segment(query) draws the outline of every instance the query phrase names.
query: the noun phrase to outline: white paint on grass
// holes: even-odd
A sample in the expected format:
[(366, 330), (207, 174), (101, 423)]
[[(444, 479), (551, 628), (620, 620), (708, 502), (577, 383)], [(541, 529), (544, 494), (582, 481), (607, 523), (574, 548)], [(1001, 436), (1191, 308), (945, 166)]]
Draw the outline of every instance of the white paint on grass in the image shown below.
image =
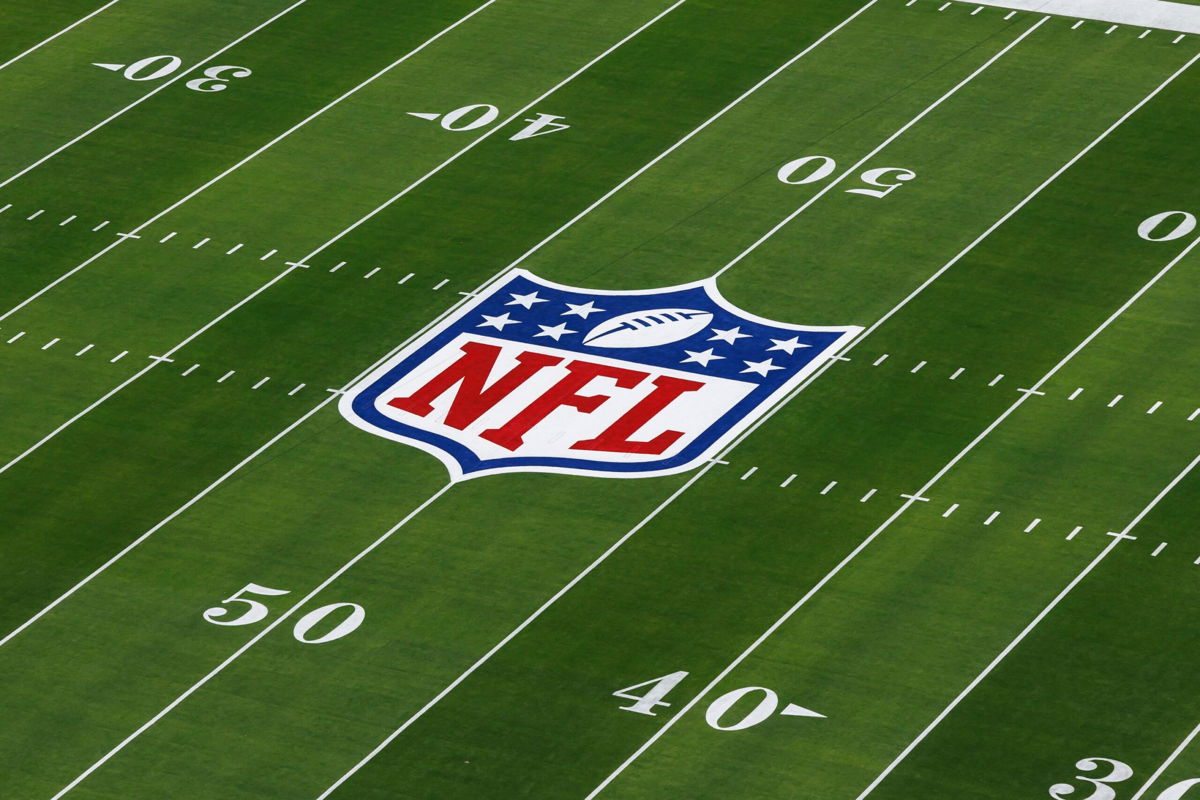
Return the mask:
[(837, 485), (838, 481), (832, 481), (824, 487), (820, 492), (821, 495), (826, 495)]
[(1000, 512), (998, 511), (993, 511), (985, 520), (982, 524), (989, 527), (1000, 514)]
[(46, 45), (119, 2), (119, 0), (110, 0), (86, 15), (19, 54), (0, 64), (0, 70), (2, 70)]
[(1163, 0), (973, 0), (985, 5), (1050, 14), (1090, 20), (1189, 33), (1200, 33), (1200, 7)]
[(785, 488), (792, 483), (797, 476), (796, 474), (792, 474), (787, 478), (780, 484), (780, 488)]

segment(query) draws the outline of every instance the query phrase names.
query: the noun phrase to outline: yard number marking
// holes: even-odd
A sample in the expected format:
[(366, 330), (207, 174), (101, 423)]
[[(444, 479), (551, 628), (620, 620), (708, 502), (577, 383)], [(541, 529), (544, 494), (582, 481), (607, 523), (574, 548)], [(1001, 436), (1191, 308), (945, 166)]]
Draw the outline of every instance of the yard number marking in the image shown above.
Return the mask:
[[(178, 71), (183, 65), (182, 59), (177, 56), (164, 54), (144, 58), (127, 65), (123, 64), (95, 62), (91, 65), (115, 72), (119, 72), (127, 80), (140, 82), (157, 80), (168, 77)], [(223, 91), (231, 79), (248, 77), (253, 73), (249, 68), (231, 65), (208, 66), (202, 73), (203, 77), (195, 78), (186, 82), (184, 86), (194, 91), (207, 93)]]
[[(497, 106), (485, 103), (480, 103), (462, 106), (446, 113), (408, 112), (408, 115), (431, 121), (437, 121), (444, 130), (455, 132), (471, 131), (491, 124), (497, 120), (501, 113)], [(568, 129), (570, 125), (559, 122), (565, 117), (542, 112), (538, 112), (536, 117), (523, 120), (527, 125), (508, 139), (512, 141), (518, 141), (558, 132)]]
[[(1143, 221), (1137, 229), (1138, 235), (1144, 240), (1156, 242), (1174, 241), (1193, 232), (1197, 226), (1197, 219), (1193, 214), (1183, 211), (1169, 211), (1156, 214)], [(1175, 223), (1173, 228), (1165, 232), (1161, 230), (1173, 221)]]
[[(815, 155), (795, 159), (783, 165), (777, 172), (778, 180), (789, 185), (802, 185), (816, 182), (826, 179), (836, 170), (837, 164), (833, 158), (827, 156)], [(885, 197), (905, 182), (916, 178), (916, 173), (906, 168), (894, 167), (882, 167), (866, 170), (859, 176), (861, 181), (871, 188), (858, 188), (846, 189), (844, 193), (859, 194), (879, 198)]]
[[(1086, 797), (1074, 798), (1076, 787), (1068, 783), (1059, 783), (1050, 787), (1049, 794), (1055, 800), (1115, 800), (1119, 794), (1111, 785), (1125, 781), (1134, 776), (1134, 770), (1126, 763), (1112, 759), (1097, 757), (1083, 758), (1075, 764), (1076, 768), (1084, 772), (1096, 772), (1107, 766), (1108, 774), (1101, 777), (1091, 777), (1084, 775), (1077, 775), (1075, 779), (1090, 784), (1094, 791)], [(1200, 778), (1183, 780), (1169, 787), (1158, 795), (1157, 800), (1184, 800), (1190, 789), (1200, 785)]]
[[(754, 727), (774, 715), (779, 707), (779, 697), (777, 693), (765, 687), (750, 686), (733, 690), (722, 695), (711, 702), (706, 710), (705, 719), (709, 726), (718, 731), (738, 731)], [(614, 691), (613, 696), (634, 701), (632, 705), (619, 707), (619, 709), (650, 716), (656, 716), (653, 708), (671, 706), (663, 698), (674, 689), (690, 674), (686, 671), (679, 671)], [(744, 698), (760, 692), (762, 696), (754, 707), (735, 721), (727, 719), (732, 708)], [(825, 716), (801, 706), (789, 703), (778, 713), (782, 716), (798, 716), (820, 718)], [(644, 689), (649, 689), (641, 694), (634, 693)]]
[[(293, 637), (299, 642), (309, 644), (321, 644), (337, 640), (357, 630), (365, 620), (365, 609), (358, 604), (342, 602), (326, 605), (309, 612), (300, 618), (293, 627)], [(291, 592), (250, 583), (223, 601), (220, 605), (207, 609), (203, 614), (203, 618), (212, 624), (229, 627), (250, 625), (263, 621), (271, 612), (264, 603), (251, 599), (245, 595), (267, 597), (287, 595)], [(349, 613), (329, 631), (321, 635), (309, 636), (313, 629), (329, 617), (343, 609), (350, 609)], [(245, 604), (243, 613), (231, 619), (224, 619), (231, 612), (227, 605), (233, 603)]]

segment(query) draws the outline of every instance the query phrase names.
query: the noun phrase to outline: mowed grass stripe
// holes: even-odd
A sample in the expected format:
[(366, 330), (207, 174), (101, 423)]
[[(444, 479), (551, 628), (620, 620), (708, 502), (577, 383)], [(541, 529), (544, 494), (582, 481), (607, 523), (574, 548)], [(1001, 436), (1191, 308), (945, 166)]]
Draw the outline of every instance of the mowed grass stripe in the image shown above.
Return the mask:
[[(411, 451), (407, 451), (405, 452), (409, 452)], [(392, 450), (394, 450), (393, 448)], [(391, 452), (390, 450), (389, 452)]]
[[(191, 734), (195, 734), (198, 729), (202, 728), (197, 718), (192, 718), (178, 724), (187, 728)], [(387, 574), (392, 576), (390, 580), (397, 580), (397, 574), (396, 570), (399, 565), (393, 563), (382, 565), (379, 568)], [(394, 591), (394, 585), (388, 582), (388, 592)], [(196, 716), (202, 718), (207, 716), (199, 712)], [(180, 710), (186, 713), (185, 708)]]
[[(647, 573), (648, 585), (654, 585), (653, 580), (662, 581), (662, 574), (656, 574), (654, 579), (649, 577), (649, 573), (660, 573), (664, 563), (671, 563), (669, 559), (678, 559), (680, 550), (689, 533), (695, 536), (699, 532), (715, 528), (722, 529), (722, 535), (729, 535), (739, 542), (743, 539), (755, 542), (754, 551), (760, 551), (767, 546), (762, 541), (765, 531), (778, 530), (790, 543), (781, 550), (802, 546), (792, 541), (798, 536), (803, 537), (809, 531), (796, 531), (794, 522), (795, 510), (790, 516), (781, 512), (777, 515), (772, 508), (772, 501), (768, 499), (766, 492), (772, 492), (778, 495), (778, 490), (773, 486), (768, 489), (759, 489), (755, 491), (756, 498), (748, 503), (738, 502), (733, 510), (720, 510), (730, 506), (728, 493), (718, 488), (709, 490), (714, 495), (712, 499), (700, 498), (694, 500), (700, 507), (693, 513), (689, 511), (685, 516), (691, 523), (676, 519), (674, 526), (680, 530), (671, 540), (674, 546), (663, 546), (660, 558), (655, 558), (654, 552), (648, 548), (639, 549), (637, 555), (622, 560), (622, 568), (628, 570), (633, 566), (633, 573)], [(627, 600), (619, 602), (623, 611), (630, 612), (631, 607), (637, 609), (638, 619), (650, 624), (648, 620), (656, 616), (660, 617), (685, 616), (689, 613), (684, 608), (697, 609), (690, 613), (703, 614), (702, 619), (711, 621), (712, 610), (729, 599), (720, 600), (710, 597), (707, 602), (700, 600), (687, 604), (674, 598), (641, 596), (638, 601)], [(509, 698), (520, 697), (532, 689), (527, 685), (523, 689), (510, 686), (499, 687), (493, 684), (488, 684), (471, 693), (451, 710), (445, 711), (444, 722), (433, 734), (427, 734), (428, 738), (437, 741), (445, 737), (462, 735), (448, 733), (452, 727), (457, 731), (458, 721), (468, 708), (488, 708), (492, 697)], [(572, 654), (579, 655), (586, 651), (595, 659), (597, 653), (608, 652), (600, 642), (626, 641), (628, 649), (637, 651), (644, 646), (643, 652), (661, 654), (662, 642), (653, 640), (642, 641), (629, 627), (621, 626), (618, 630), (608, 629), (594, 638), (589, 636), (585, 642), (573, 641), (570, 647)], [(565, 628), (556, 626), (555, 630), (523, 648), (521, 655), (532, 658), (539, 664), (559, 664), (571, 662), (572, 658), (563, 651), (563, 632)], [(595, 602), (589, 605), (588, 611), (583, 614), (565, 615), (574, 622), (563, 623), (568, 627), (579, 628), (578, 620), (584, 618), (593, 621), (604, 614), (602, 610), (613, 603), (613, 582), (620, 582), (619, 578), (612, 581), (605, 587), (608, 591), (598, 589), (592, 597)], [(839, 416), (829, 427), (842, 427), (842, 443), (832, 443), (827, 447), (817, 447), (812, 450), (821, 453), (825, 458), (845, 447), (845, 436), (847, 431), (870, 442), (875, 443), (870, 434), (863, 434), (861, 426), (847, 425), (854, 411)], [(438, 763), (438, 756), (426, 752), (418, 745), (394, 756), (396, 769), (406, 774), (415, 763)], [(491, 725), (481, 725), (478, 739), (472, 739), (475, 747), (481, 747), (488, 739), (484, 735), (488, 732), (495, 733), (506, 726), (520, 725), (524, 729), (531, 727), (524, 723), (518, 723), (516, 716), (509, 715)], [(504, 673), (514, 675), (525, 674), (531, 668), (529, 662), (523, 663), (515, 656), (507, 666), (498, 668)], [(565, 696), (559, 704), (547, 698), (544, 689), (540, 689), (538, 695), (547, 706), (553, 706), (559, 715), (567, 715), (571, 700)], [(727, 553), (722, 555), (713, 555), (699, 563), (720, 565), (723, 569), (727, 565), (740, 563), (738, 558)], [(770, 509), (770, 513), (762, 513), (752, 521), (740, 521), (738, 517), (745, 505), (764, 510)], [(685, 633), (679, 634), (683, 640), (689, 643), (704, 639), (706, 635), (700, 630), (692, 629)], [(557, 730), (551, 721), (557, 717), (555, 711), (547, 710), (546, 715), (537, 715), (548, 731)], [(581, 679), (574, 682), (566, 681), (572, 687), (580, 687), (580, 693), (587, 687), (597, 687), (599, 680)], [(674, 668), (670, 663), (663, 663), (658, 672), (654, 672), (655, 666), (647, 666), (643, 678), (666, 672)], [(510, 752), (502, 760), (507, 763), (529, 764), (528, 759)], [(823, 525), (843, 527), (845, 520), (838, 523), (831, 519), (824, 522), (814, 521), (811, 532), (819, 531)], [(772, 449), (778, 450), (778, 441), (789, 439), (776, 429), (772, 437)], [(714, 583), (729, 592), (728, 582), (722, 583), (716, 574), (705, 573)], [(554, 739), (554, 733), (548, 732), (542, 737), (531, 734), (531, 738), (536, 738), (542, 747), (546, 746), (546, 739)], [(599, 707), (607, 696), (593, 692), (587, 695)], [(698, 778), (690, 788), (695, 791), (702, 791), (706, 779)], [(639, 674), (631, 672), (625, 684), (612, 683), (613, 688), (635, 682)], [(943, 404), (931, 412), (930, 417), (935, 418), (943, 413), (947, 405)], [(915, 409), (908, 404), (900, 404), (899, 413), (910, 413)], [(743, 464), (760, 463), (776, 463), (769, 456), (759, 461), (744, 461)], [(986, 398), (982, 388), (969, 397), (981, 399)], [(903, 490), (914, 488), (915, 481), (911, 484), (895, 482)], [(589, 720), (589, 730), (592, 723), (601, 725), (607, 724), (605, 720)], [(546, 650), (550, 647), (554, 652), (545, 656), (533, 655)], [(732, 485), (742, 470), (736, 470), (733, 478), (727, 479)], [(817, 483), (814, 479), (813, 494), (825, 481)], [(519, 712), (513, 707), (514, 713), (535, 713), (526, 708)], [(611, 657), (617, 660), (625, 655), (623, 647), (622, 652)], [(788, 474), (777, 465), (776, 470), (781, 476)], [(670, 584), (672, 592), (678, 592), (679, 586), (675, 584)], [(481, 713), (471, 712), (471, 719), (478, 719)], [(813, 419), (821, 419), (810, 415), (808, 428), (812, 427)], [(900, 433), (905, 432), (902, 424), (894, 429)], [(688, 566), (703, 571), (698, 565), (690, 562)], [(1152, 253), (1147, 252), (1142, 254), (1144, 258), (1153, 258)], [(605, 704), (605, 715), (610, 714), (611, 708)], [(640, 564), (652, 565), (644, 569), (634, 566)], [(796, 471), (794, 461), (790, 466), (789, 472)], [(668, 603), (669, 612), (664, 610), (662, 602)], [(1122, 235), (1132, 235), (1131, 227)], [(759, 456), (764, 455), (764, 451), (760, 448), (757, 452)], [(379, 779), (379, 785), (385, 785), (386, 781)], [(659, 526), (660, 535), (667, 533)], [(1097, 169), (1097, 174), (1103, 174), (1103, 169)], [(999, 280), (994, 274), (991, 280)], [(925, 426), (919, 426), (917, 430), (923, 430)], [(958, 404), (963, 402), (960, 394)], [(804, 513), (813, 513), (805, 508)], [(840, 513), (846, 513), (843, 506)], [(491, 718), (485, 712), (482, 716)], [(948, 337), (947, 344), (953, 343)], [(522, 777), (528, 773), (521, 771)], [(1152, 157), (1148, 163), (1154, 163)], [(860, 463), (869, 463), (865, 459)], [(652, 790), (647, 796), (653, 796)], [(729, 543), (731, 549), (735, 546)], [(746, 548), (752, 547), (747, 543)]]
[[(0, 58), (6, 58), (0, 65), (0, 70), (6, 68), (22, 58), (52, 42), (118, 2), (120, 0), (109, 0), (93, 8), (90, 8), (78, 18), (66, 23), (63, 27), (47, 35), (24, 50), (15, 54), (0, 53)], [(44, 7), (39, 7), (35, 19), (38, 24), (30, 27), (36, 29), (29, 31), (31, 35), (39, 36), (50, 30), (49, 26), (55, 23), (57, 14), (48, 16)], [(6, 21), (8, 26), (6, 36), (12, 36), (12, 32), (18, 26), (10, 19)], [(22, 37), (18, 34), (10, 46), (20, 46)], [(25, 7), (13, 10), (17, 13), (28, 10), (28, 3)], [(64, 15), (71, 13), (71, 9), (65, 8), (60, 12)], [(28, 24), (28, 19), (19, 22)], [(83, 3), (77, 4), (82, 7)]]

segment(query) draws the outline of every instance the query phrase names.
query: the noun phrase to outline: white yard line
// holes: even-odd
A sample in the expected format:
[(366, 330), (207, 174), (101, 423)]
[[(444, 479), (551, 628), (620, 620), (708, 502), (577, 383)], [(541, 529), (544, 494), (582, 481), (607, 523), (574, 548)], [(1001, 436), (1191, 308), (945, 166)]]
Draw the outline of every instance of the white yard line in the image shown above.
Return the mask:
[(30, 54), (104, 11), (117, 3), (120, 0), (108, 0), (110, 1), (64, 28), (19, 54), (0, 64), (0, 70), (4, 69), (21, 59)]
[(1153, 773), (1129, 800), (1140, 800), (1161, 777), (1166, 771), (1191, 744), (1200, 734), (1200, 725), (1197, 725), (1180, 743), (1176, 748)]
[[(496, 0), (488, 0), (476, 8), (368, 78), (325, 105), (217, 175), (149, 218), (130, 231), (134, 236), (227, 177), (313, 121), (388, 73), (496, 2)], [(2, 321), (70, 278), (125, 241), (127, 237), (120, 237), (77, 266), (57, 278), (12, 308), (0, 315)]]
[(808, 200), (793, 212), (785, 217), (723, 267), (716, 272), (714, 277), (719, 277), (744, 259), (824, 196), (835, 189), (847, 178), (858, 173), (861, 167), (935, 110), (944, 102), (952, 97), (1024, 40), (1047, 21), (1050, 17), (1042, 17), (1011, 42), (995, 54), (965, 78), (893, 133), (849, 168), (827, 183)]
[[(674, 726), (686, 713), (703, 699), (722, 681), (785, 624), (819, 592), (860, 555), (916, 502), (915, 498), (924, 496), (949, 472), (1033, 395), (1019, 392), (1018, 399), (943, 466), (916, 492), (908, 497), (902, 505), (815, 584), (792, 606), (787, 610), (761, 635), (726, 666), (710, 683), (669, 719), (644, 743), (587, 796), (586, 800), (590, 800), (595, 797)], [(1038, 389), (1057, 374), (1089, 344), (1118, 319), (1140, 298), (1156, 284), (1200, 243), (1199, 237), (1184, 248), (1134, 294), (1037, 381), (1033, 388)], [(1145, 512), (1134, 520), (1139, 521)], [(1175, 481), (1182, 479), (1183, 473)]]
[(197, 70), (304, 4), (308, 0), (298, 0), (294, 4), (279, 12), (187, 69), (164, 81), (148, 92), (103, 120), (6, 179), (0, 182), (0, 188), (4, 187), (92, 134), (165, 89), (181, 80), (191, 77)]
[[(1181, 481), (1200, 463), (1198, 455), (1158, 493), (1134, 518), (1121, 532), (1111, 535), (1111, 540), (1093, 560), (1067, 584), (1065, 588), (1046, 606), (1035, 617), (937, 716), (876, 778), (856, 799), (863, 800), (892, 773), (967, 696), (985, 680), (1006, 657), (1090, 574), (1121, 542), (1131, 538), (1130, 533), (1162, 500)], [(1132, 800), (1137, 800), (1150, 784), (1146, 784)], [(1152, 780), (1162, 773), (1156, 773)]]
[(50, 799), (59, 800), (141, 735), (216, 676), (262, 639), (290, 618), (293, 614), (360, 561), (380, 546), (423, 510), (442, 496), (454, 484), (448, 483), (427, 499), (402, 520), (334, 572), (223, 661), (105, 754)]
[[(341, 390), (347, 390), (410, 343), (438, 324), (490, 284), (546, 245), (613, 195), (728, 112), (805, 54), (878, 1), (871, 0), (848, 18), (751, 88), (620, 183), (565, 225), (561, 226), (511, 264), (487, 279), (474, 292), (468, 293), (351, 380)], [(0, 647), (9, 641), (123, 557), (140, 543), (266, 451), (264, 447), (252, 454), (182, 507), (108, 561), (101, 567), (0, 641)], [(314, 413), (315, 409), (287, 428), (267, 445), (276, 441)], [(199, 365), (194, 365), (182, 374), (187, 375)]]

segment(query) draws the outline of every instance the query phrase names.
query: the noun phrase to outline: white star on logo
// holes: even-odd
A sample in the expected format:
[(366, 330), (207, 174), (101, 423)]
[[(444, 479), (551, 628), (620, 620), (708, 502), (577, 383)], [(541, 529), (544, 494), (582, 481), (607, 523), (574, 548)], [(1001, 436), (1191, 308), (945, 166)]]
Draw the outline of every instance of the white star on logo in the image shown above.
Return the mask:
[(710, 361), (723, 359), (723, 356), (714, 355), (713, 347), (708, 349), (709, 350), (696, 352), (684, 350), (688, 357), (683, 359), (681, 363), (698, 363), (703, 367), (707, 367)]
[(785, 351), (788, 355), (792, 355), (796, 349), (812, 347), (812, 345), (799, 342), (798, 337), (794, 337), (788, 340), (782, 340), (770, 339), (774, 346), (767, 348), (767, 352), (778, 350)]
[(577, 333), (577, 331), (567, 329), (565, 322), (556, 326), (551, 326), (539, 325), (540, 332), (535, 334), (535, 338), (544, 336), (552, 338), (557, 341), (564, 335)]
[(546, 300), (538, 297), (537, 290), (528, 294), (522, 295), (514, 293), (510, 293), (512, 300), (504, 305), (518, 305), (528, 310), (536, 303), (549, 302)]
[(754, 373), (764, 377), (771, 371), (783, 369), (784, 367), (773, 365), (772, 360), (769, 358), (760, 362), (743, 361), (748, 367), (740, 372), (745, 373)]
[(505, 314), (497, 316), (482, 315), (485, 321), (476, 327), (492, 327), (502, 332), (505, 326), (513, 324), (519, 324), (520, 320), (513, 320), (507, 311)]
[(562, 316), (575, 315), (585, 319), (592, 313), (601, 313), (605, 309), (596, 308), (593, 300), (585, 304), (575, 304), (567, 303), (569, 310), (563, 313)]
[(708, 341), (722, 341), (731, 344), (735, 344), (736, 340), (742, 338), (750, 338), (750, 335), (741, 333), (740, 326), (736, 326), (726, 330), (714, 328), (711, 329), (715, 335), (709, 338)]

